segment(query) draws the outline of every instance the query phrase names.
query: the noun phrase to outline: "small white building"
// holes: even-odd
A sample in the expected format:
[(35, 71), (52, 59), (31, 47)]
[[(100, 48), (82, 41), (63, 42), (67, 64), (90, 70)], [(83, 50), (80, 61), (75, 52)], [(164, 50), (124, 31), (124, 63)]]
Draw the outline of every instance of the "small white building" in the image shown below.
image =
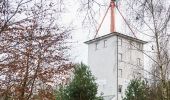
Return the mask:
[(142, 52), (143, 50), (143, 46), (146, 42), (139, 39), (134, 38), (117, 32), (114, 32), (85, 42), (88, 46), (88, 63), (92, 72), (93, 75), (97, 78), (96, 80), (99, 86), (98, 89), (98, 95), (102, 95), (105, 99), (106, 100), (121, 100), (125, 93), (125, 89), (126, 89), (129, 82), (132, 78), (138, 77), (142, 77), (144, 73), (143, 71), (144, 67), (144, 56)]

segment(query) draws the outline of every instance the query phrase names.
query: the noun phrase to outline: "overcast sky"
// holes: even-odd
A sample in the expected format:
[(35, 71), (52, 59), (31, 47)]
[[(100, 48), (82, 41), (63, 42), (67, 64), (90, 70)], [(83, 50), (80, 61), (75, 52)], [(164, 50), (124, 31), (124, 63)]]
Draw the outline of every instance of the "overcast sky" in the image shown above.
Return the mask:
[[(77, 2), (74, 2), (74, 0), (72, 1), (68, 1), (68, 5), (67, 5), (69, 9), (65, 12), (64, 16), (63, 21), (66, 25), (70, 25), (74, 27), (75, 30), (73, 30), (71, 36), (72, 34), (72, 42), (73, 40), (71, 51), (71, 57), (74, 62), (81, 62), (81, 61), (87, 64), (88, 52), (87, 47), (88, 47), (84, 42), (90, 39), (93, 39), (96, 32), (94, 30), (86, 29), (82, 26), (82, 21), (84, 18), (81, 14), (81, 13), (77, 11), (80, 6), (81, 5)], [(99, 36), (110, 33), (110, 9), (105, 19), (99, 32)], [(123, 33), (126, 32), (121, 30), (123, 30), (122, 27), (123, 22), (120, 16), (116, 10), (116, 31), (119, 32)], [(97, 22), (100, 23), (103, 17), (105, 12), (106, 12), (106, 9), (102, 9), (98, 15)], [(96, 27), (98, 27), (97, 25)], [(108, 2), (109, 4), (109, 1)]]
[[(70, 25), (70, 26), (74, 27), (74, 31), (73, 29), (71, 36), (72, 34), (72, 42), (71, 55), (72, 61), (77, 62), (81, 62), (81, 61), (87, 64), (88, 54), (87, 45), (83, 43), (89, 39), (93, 39), (96, 32), (94, 30), (86, 29), (83, 27), (82, 26), (82, 21), (84, 18), (83, 13), (78, 12), (78, 8), (80, 8), (80, 3), (75, 0), (70, 0), (66, 3), (68, 4), (67, 7), (68, 8), (64, 14), (63, 21), (66, 25)], [(127, 35), (131, 35), (132, 37), (132, 33), (129, 29), (120, 15), (116, 9), (116, 31)], [(99, 36), (110, 33), (110, 11), (109, 11), (105, 19), (99, 32)], [(124, 0), (119, 0), (119, 4), (118, 5), (124, 17), (126, 18), (131, 15), (126, 14), (129, 9), (128, 10), (126, 9), (127, 5), (124, 1), (123, 3)], [(100, 12), (96, 18), (97, 22), (100, 23), (103, 17), (105, 12), (106, 12), (106, 9), (101, 9)], [(146, 41), (149, 40), (150, 37), (147, 37), (147, 36), (136, 32), (136, 34), (138, 38)], [(108, 5), (110, 1), (108, 0)], [(170, 4), (170, 0), (168, 1)], [(147, 31), (144, 32), (147, 33)], [(98, 27), (97, 25), (96, 27)], [(149, 48), (148, 46), (147, 48)], [(147, 62), (146, 60), (145, 62)]]

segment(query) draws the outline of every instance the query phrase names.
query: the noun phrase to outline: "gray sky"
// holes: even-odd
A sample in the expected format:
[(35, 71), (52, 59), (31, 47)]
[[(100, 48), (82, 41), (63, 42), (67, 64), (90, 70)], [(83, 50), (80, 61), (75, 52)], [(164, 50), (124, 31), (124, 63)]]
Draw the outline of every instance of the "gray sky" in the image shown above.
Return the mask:
[[(80, 6), (79, 2), (76, 2), (76, 0), (69, 0), (67, 4), (68, 11), (65, 12), (63, 19), (64, 19), (63, 21), (66, 25), (70, 25), (71, 26), (76, 30), (72, 31), (72, 42), (71, 55), (72, 61), (77, 62), (81, 62), (81, 61), (87, 64), (88, 53), (87, 46), (87, 45), (83, 43), (88, 40), (93, 38), (96, 32), (93, 30), (92, 30), (82, 27), (82, 21), (84, 18), (83, 14), (77, 11)], [(131, 35), (132, 37), (132, 33), (129, 29), (120, 15), (116, 9), (116, 31), (127, 35)], [(109, 11), (99, 32), (99, 36), (110, 33), (110, 11)], [(127, 4), (123, 2), (125, 0), (119, 0), (119, 4), (118, 5), (124, 17), (127, 18), (132, 15), (127, 14), (128, 10), (126, 8)], [(105, 12), (106, 12), (106, 9), (101, 9), (99, 14), (97, 15), (96, 19), (99, 25), (103, 17)], [(148, 36), (142, 34), (138, 32), (135, 32), (138, 38), (146, 41), (150, 40), (150, 37), (146, 37)], [(145, 57), (145, 63), (147, 63), (149, 61), (147, 57)], [(145, 49), (148, 50), (150, 49), (150, 45), (148, 46), (146, 46)], [(148, 33), (146, 29), (144, 32), (147, 33)], [(170, 0), (168, 1), (170, 4)], [(98, 29), (98, 25), (96, 26)], [(108, 4), (109, 2), (109, 0), (108, 0)], [(96, 8), (97, 10), (97, 7)]]
[[(72, 33), (72, 40), (73, 42), (71, 52), (71, 57), (74, 62), (81, 62), (81, 61), (87, 64), (88, 49), (86, 44), (84, 44), (84, 42), (90, 39), (93, 39), (96, 32), (92, 29), (88, 29), (83, 27), (82, 25), (82, 21), (84, 18), (85, 17), (79, 14), (81, 13), (76, 10), (80, 7), (80, 6), (78, 2), (75, 3), (74, 0), (73, 1), (69, 1), (67, 6), (68, 6), (67, 8), (71, 7), (71, 9), (67, 9), (69, 10), (64, 14), (63, 22), (67, 24), (65, 25), (70, 25), (74, 27), (75, 29)], [(111, 33), (110, 32), (110, 9), (106, 17), (98, 34), (99, 36), (107, 34)], [(121, 17), (116, 10), (116, 31), (118, 32), (125, 33), (125, 29), (123, 32), (123, 28), (122, 25), (125, 24)], [(104, 14), (106, 11), (106, 9), (102, 9), (104, 10), (100, 10), (100, 12), (96, 18), (98, 23), (101, 23), (102, 17), (103, 19)], [(96, 26), (97, 28), (99, 27), (97, 26)], [(109, 4), (109, 1), (108, 2)]]

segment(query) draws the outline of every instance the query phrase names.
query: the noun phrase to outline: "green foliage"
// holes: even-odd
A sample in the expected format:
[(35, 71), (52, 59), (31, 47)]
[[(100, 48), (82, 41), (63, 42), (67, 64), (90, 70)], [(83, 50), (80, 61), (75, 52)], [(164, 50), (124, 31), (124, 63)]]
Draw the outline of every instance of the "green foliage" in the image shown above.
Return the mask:
[(133, 81), (132, 79), (128, 86), (126, 91), (125, 92), (125, 98), (122, 100), (147, 100), (147, 99), (146, 84), (145, 86), (144, 81), (142, 81), (139, 79), (134, 79)]
[(68, 89), (62, 86), (60, 86), (59, 90), (56, 91), (56, 100), (69, 100), (68, 97), (69, 99), (67, 92)]
[(98, 89), (96, 82), (95, 84), (95, 79), (91, 72), (87, 66), (84, 64), (83, 63), (75, 65), (74, 73), (74, 77), (73, 79), (68, 86), (64, 87), (61, 87), (57, 93), (57, 98), (55, 99), (60, 100), (102, 100), (102, 98), (100, 97), (96, 97), (97, 91), (97, 87)]
[[(145, 84), (145, 82), (140, 80), (141, 79), (134, 79), (133, 81), (132, 79), (128, 86), (126, 91), (125, 92), (125, 98), (122, 100), (170, 100), (170, 81), (166, 81), (165, 84), (165, 90), (163, 90), (161, 85), (160, 82), (160, 81), (152, 83), (150, 83), (150, 85)], [(165, 96), (162, 96), (163, 92)]]

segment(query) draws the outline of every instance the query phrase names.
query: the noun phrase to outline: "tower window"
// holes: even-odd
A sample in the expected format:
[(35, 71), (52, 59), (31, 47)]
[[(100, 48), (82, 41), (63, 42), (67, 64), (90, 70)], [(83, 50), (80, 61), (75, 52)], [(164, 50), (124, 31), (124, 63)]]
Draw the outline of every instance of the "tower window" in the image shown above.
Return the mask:
[(95, 50), (98, 50), (98, 43), (95, 43)]
[(122, 38), (118, 38), (118, 45), (121, 46), (122, 46)]
[(137, 65), (141, 65), (141, 59), (139, 58), (137, 58)]
[(122, 61), (122, 53), (118, 53), (118, 59), (121, 63)]
[(104, 47), (107, 47), (107, 40), (104, 40)]
[(137, 73), (138, 77), (142, 77), (142, 74), (139, 72)]
[(130, 42), (129, 40), (129, 49), (132, 49), (132, 45), (133, 45), (131, 40)]
[(122, 75), (122, 69), (119, 69), (118, 72), (118, 77), (120, 77), (121, 79)]
[(119, 85), (118, 88), (118, 92), (121, 93), (122, 93), (122, 85)]
[(142, 50), (142, 45), (139, 43), (136, 44), (137, 49)]

